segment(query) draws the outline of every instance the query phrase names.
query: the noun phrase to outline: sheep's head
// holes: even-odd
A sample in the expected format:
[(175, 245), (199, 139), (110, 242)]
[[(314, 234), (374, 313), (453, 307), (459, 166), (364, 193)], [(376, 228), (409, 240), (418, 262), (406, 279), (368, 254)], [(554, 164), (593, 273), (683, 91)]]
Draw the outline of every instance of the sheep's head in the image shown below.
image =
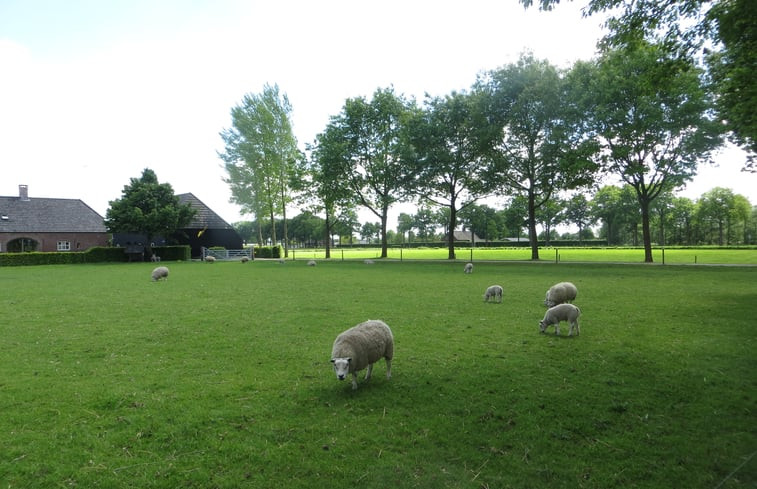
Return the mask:
[(539, 322), (539, 324), (540, 332), (543, 333), (546, 331), (547, 324), (546, 324), (544, 320), (543, 320)]
[(351, 358), (332, 358), (331, 361), (338, 380), (345, 380), (349, 372)]

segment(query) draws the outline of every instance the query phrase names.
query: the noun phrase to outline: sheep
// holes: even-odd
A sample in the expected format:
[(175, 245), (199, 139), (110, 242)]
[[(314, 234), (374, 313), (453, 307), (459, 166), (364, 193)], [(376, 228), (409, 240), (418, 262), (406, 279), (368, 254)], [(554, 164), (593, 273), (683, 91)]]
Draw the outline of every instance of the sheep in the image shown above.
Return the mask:
[(464, 267), (464, 272), (465, 274), (469, 274), (472, 273), (473, 269), (473, 264), (471, 263), (467, 263)]
[(547, 327), (554, 323), (555, 327), (555, 334), (560, 335), (559, 324), (562, 321), (569, 321), (570, 327), (568, 336), (571, 336), (575, 326), (577, 337), (580, 333), (580, 329), (578, 319), (581, 313), (580, 309), (576, 306), (571, 304), (559, 304), (547, 310), (543, 319), (539, 322), (540, 332), (545, 333)]
[(374, 263), (374, 261), (370, 259), (366, 259), (365, 261), (364, 259), (364, 264), (369, 265), (373, 265)]
[(217, 260), (216, 259), (215, 257), (211, 255), (207, 255), (205, 258), (205, 261), (209, 263), (213, 263)]
[(496, 302), (501, 303), (503, 294), (503, 288), (499, 285), (492, 285), (486, 289), (484, 296), (484, 302), (489, 302), (490, 298), (496, 300)]
[(307, 264), (309, 266), (313, 266), (313, 267), (317, 265), (316, 261), (312, 260), (309, 260)]
[(348, 374), (352, 374), (352, 390), (357, 389), (357, 371), (367, 368), (365, 380), (369, 380), (372, 372), (373, 364), (382, 358), (385, 358), (387, 370), (386, 374), (387, 379), (391, 379), (391, 365), (394, 349), (394, 342), (391, 330), (387, 324), (380, 320), (368, 320), (353, 327), (339, 334), (334, 342), (332, 350), (331, 361), (338, 380), (345, 380)]
[(249, 261), (249, 257), (245, 256), (244, 255), (241, 259), (241, 263), (243, 263), (243, 264), (248, 262)]
[(160, 262), (161, 260), (161, 259), (158, 255), (154, 254), (150, 258), (152, 262)]
[(575, 285), (570, 282), (561, 282), (552, 286), (546, 293), (544, 305), (548, 307), (552, 307), (559, 304), (570, 302), (576, 299), (578, 291)]
[(169, 274), (169, 270), (168, 268), (164, 266), (159, 266), (161, 267), (156, 267), (152, 272), (151, 277), (152, 281), (157, 281), (161, 279), (167, 280), (168, 274)]

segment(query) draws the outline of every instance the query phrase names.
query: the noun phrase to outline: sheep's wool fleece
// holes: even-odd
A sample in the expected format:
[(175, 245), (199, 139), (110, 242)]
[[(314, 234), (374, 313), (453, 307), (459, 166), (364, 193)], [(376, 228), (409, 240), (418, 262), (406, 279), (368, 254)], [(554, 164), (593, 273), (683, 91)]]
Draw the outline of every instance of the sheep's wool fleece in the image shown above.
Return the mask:
[(152, 281), (156, 281), (162, 278), (167, 278), (169, 271), (167, 267), (158, 267), (153, 270), (153, 271), (151, 275)]
[(345, 331), (336, 337), (332, 350), (332, 358), (352, 358), (350, 365), (350, 373), (362, 370), (382, 358), (393, 359), (393, 336), (390, 328), (381, 320), (370, 320), (359, 324)]

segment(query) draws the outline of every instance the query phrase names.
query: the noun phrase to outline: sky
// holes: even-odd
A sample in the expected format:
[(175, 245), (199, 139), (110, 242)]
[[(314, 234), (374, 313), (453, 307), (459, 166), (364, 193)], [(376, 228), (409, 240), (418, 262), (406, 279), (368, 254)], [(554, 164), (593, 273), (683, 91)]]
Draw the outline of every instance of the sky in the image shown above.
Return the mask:
[[(191, 192), (229, 223), (252, 219), (229, 201), (230, 191), (218, 152), (224, 150), (220, 132), (231, 125), (230, 111), (248, 93), (261, 93), (265, 84), (276, 85), (291, 101), (294, 132), (302, 149), (324, 130), (331, 116), (338, 115), (349, 97), (371, 97), (377, 88), (394, 87), (395, 92), (421, 101), (426, 93), (441, 96), (471, 87), (478, 74), (516, 61), (526, 50), (561, 67), (595, 56), (597, 39), (602, 35), (601, 17), (581, 18), (582, 1), (564, 3), (551, 12), (523, 8), (517, 0), (214, 0), (0, 0), (0, 196), (18, 196), (18, 185), (28, 185), (30, 197), (80, 199), (104, 217), (111, 201), (121, 198), (123, 189), (147, 167), (155, 171), (161, 183), (170, 183), (177, 194)], [(678, 194), (694, 199), (716, 186), (729, 188), (757, 205), (757, 174), (742, 173), (744, 153), (731, 147), (717, 156), (717, 167), (701, 167), (698, 177)], [(378, 220), (371, 214), (359, 213), (362, 222)], [(396, 218), (390, 217), (389, 228), (396, 227)], [(400, 206), (394, 212), (413, 210)]]

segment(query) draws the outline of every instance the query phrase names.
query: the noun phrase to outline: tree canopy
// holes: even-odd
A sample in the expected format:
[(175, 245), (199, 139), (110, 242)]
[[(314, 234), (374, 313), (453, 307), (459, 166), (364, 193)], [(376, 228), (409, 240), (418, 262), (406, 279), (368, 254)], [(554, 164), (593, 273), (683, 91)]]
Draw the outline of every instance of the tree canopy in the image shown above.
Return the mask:
[[(271, 86), (266, 84), (261, 94), (246, 94), (241, 103), (231, 109), (232, 127), (224, 130), (220, 134), (225, 144), (225, 151), (218, 154), (223, 161), (228, 176), (225, 180), (230, 186), (232, 195), (231, 201), (240, 205), (245, 212), (255, 215), (259, 220), (266, 214), (273, 223), (276, 215), (286, 216), (286, 206), (291, 200), (291, 184), (293, 179), (297, 179), (301, 157), (290, 121), (292, 109), (286, 94), (280, 95), (278, 85)], [(285, 227), (284, 246), (287, 252), (287, 239)], [(277, 242), (274, 226), (273, 242)]]
[(104, 223), (109, 233), (136, 233), (146, 235), (148, 247), (155, 236), (171, 237), (177, 231), (190, 223), (195, 214), (195, 210), (188, 204), (180, 205), (178, 197), (174, 195), (173, 187), (167, 183), (159, 183), (157, 176), (153, 170), (145, 168), (140, 178), (131, 178), (129, 185), (124, 186), (121, 198), (109, 202), (110, 206), (106, 213)]

